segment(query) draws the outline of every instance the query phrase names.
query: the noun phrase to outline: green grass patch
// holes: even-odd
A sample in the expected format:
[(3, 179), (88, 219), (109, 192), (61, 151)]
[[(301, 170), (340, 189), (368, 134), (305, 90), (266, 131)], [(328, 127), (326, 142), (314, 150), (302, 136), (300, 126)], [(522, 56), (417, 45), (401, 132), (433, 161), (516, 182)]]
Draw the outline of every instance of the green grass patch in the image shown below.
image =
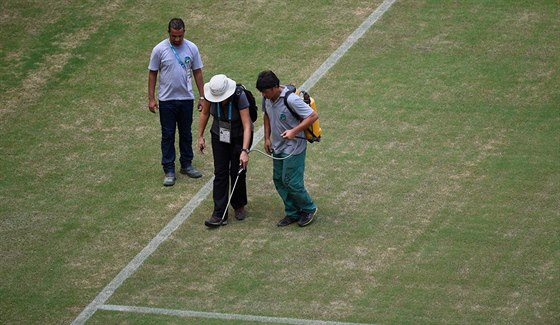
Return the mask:
[[(250, 155), (248, 219), (211, 232), (202, 225), (213, 209), (209, 197), (109, 300), (111, 304), (308, 319), (387, 324), (557, 323), (559, 314), (560, 202), (559, 20), (560, 7), (556, 1), (459, 1), (398, 1), (311, 91), (317, 102), (324, 134), (322, 142), (308, 146), (306, 184), (319, 206), (318, 220), (309, 227), (276, 228), (283, 207), (271, 181), (271, 161), (255, 152)], [(284, 82), (302, 83), (382, 1), (202, 2), (153, 2), (143, 1), (38, 3), (9, 1), (2, 5), (0, 72), (0, 142), (0, 252), (0, 323), (70, 323), (137, 253), (162, 229), (212, 176), (212, 154), (196, 155), (195, 164), (205, 175), (196, 180), (181, 176), (174, 187), (163, 189), (159, 147), (160, 135), (158, 118), (146, 110), (147, 66), (151, 48), (165, 36), (168, 19), (179, 15), (187, 20), (187, 37), (199, 45), (205, 65), (205, 79), (222, 72), (252, 88), (259, 70), (272, 68)], [(89, 323), (174, 323), (236, 324), (241, 322), (97, 311)]]

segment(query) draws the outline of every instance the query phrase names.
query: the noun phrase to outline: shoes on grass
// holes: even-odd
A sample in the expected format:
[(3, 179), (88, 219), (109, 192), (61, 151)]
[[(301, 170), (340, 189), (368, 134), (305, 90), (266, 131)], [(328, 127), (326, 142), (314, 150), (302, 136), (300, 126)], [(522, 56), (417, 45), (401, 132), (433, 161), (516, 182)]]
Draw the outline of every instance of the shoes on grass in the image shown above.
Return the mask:
[(192, 166), (190, 166), (186, 168), (181, 168), (180, 171), (181, 174), (184, 174), (192, 178), (200, 178), (202, 175), (202, 173), (197, 170)]
[(301, 212), (299, 218), (295, 218), (288, 216), (286, 216), (277, 223), (277, 226), (282, 227), (287, 226), (293, 223), (297, 222), (300, 227), (302, 227), (306, 226), (310, 224), (314, 221), (314, 218), (318, 210), (317, 208), (310, 212)]
[(168, 173), (166, 173), (164, 177), (163, 184), (165, 186), (172, 186), (175, 184), (176, 178), (174, 173), (170, 172)]
[(244, 207), (242, 207), (235, 210), (235, 218), (240, 221), (245, 219), (247, 215), (247, 213)]
[(293, 218), (288, 216), (285, 216), (284, 218), (280, 220), (277, 224), (278, 227), (282, 227), (287, 226), (293, 223), (298, 222), (298, 220), (297, 218)]
[(222, 220), (222, 217), (217, 215), (213, 214), (209, 219), (205, 220), (204, 224), (208, 227), (211, 228), (216, 228), (222, 226), (227, 225), (227, 217)]
[(314, 221), (314, 218), (318, 210), (317, 208), (310, 212), (302, 212), (300, 216), (300, 218), (298, 222), (298, 225), (302, 227), (306, 226), (310, 224)]

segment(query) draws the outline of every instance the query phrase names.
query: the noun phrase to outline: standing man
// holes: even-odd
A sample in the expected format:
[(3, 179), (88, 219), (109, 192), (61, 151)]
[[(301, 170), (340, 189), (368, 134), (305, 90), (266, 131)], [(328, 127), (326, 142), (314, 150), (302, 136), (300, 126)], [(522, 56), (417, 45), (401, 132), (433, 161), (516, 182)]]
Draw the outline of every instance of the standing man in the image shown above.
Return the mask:
[[(190, 41), (184, 38), (185, 30), (185, 25), (182, 19), (174, 18), (169, 22), (168, 27), (169, 38), (162, 41), (153, 48), (149, 62), (148, 91), (148, 108), (154, 114), (159, 108), (159, 114), (162, 134), (161, 143), (162, 159), (161, 161), (164, 173), (163, 186), (173, 186), (176, 180), (175, 171), (175, 132), (177, 127), (179, 135), (179, 141), (181, 173), (193, 178), (198, 178), (203, 175), (192, 166), (194, 155), (192, 148), (192, 135), (191, 128), (193, 117), (194, 96), (192, 86), (192, 77), (194, 77), (198, 89), (199, 97), (198, 106), (200, 110), (204, 96), (204, 86), (202, 70), (203, 65), (200, 54), (196, 45)], [(159, 106), (155, 96), (155, 87), (159, 71), (159, 85), (158, 92)]]
[(281, 227), (297, 222), (299, 226), (306, 226), (312, 222), (317, 211), (316, 206), (306, 189), (304, 183), (304, 175), (307, 141), (303, 131), (313, 124), (319, 117), (317, 113), (298, 96), (292, 93), (287, 97), (287, 101), (290, 106), (302, 119), (301, 121), (294, 117), (284, 102), (288, 89), (280, 85), (280, 81), (272, 71), (268, 70), (259, 73), (256, 86), (263, 96), (264, 128), (264, 148), (269, 154), (273, 154), (273, 180), (276, 189), (284, 203), (284, 211), (285, 217), (276, 224)]

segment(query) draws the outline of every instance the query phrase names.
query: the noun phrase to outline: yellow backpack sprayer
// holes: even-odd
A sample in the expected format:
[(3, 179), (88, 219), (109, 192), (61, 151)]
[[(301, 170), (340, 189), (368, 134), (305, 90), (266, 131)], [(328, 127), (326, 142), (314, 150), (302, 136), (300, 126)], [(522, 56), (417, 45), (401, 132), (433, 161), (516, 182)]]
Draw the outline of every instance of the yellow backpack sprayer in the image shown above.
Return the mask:
[[(290, 84), (285, 86), (289, 89), (288, 90), (284, 98), (284, 104), (290, 111), (294, 117), (301, 121), (302, 119), (289, 105), (287, 99), (290, 94), (293, 93), (300, 96), (304, 101), (307, 104), (315, 111), (317, 112), (316, 104), (314, 99), (310, 96), (308, 92), (304, 91), (305, 90), (298, 91), (294, 85)], [(322, 129), (321, 129), (319, 120), (316, 120), (309, 128), (305, 130), (305, 136), (308, 142), (312, 143), (315, 142), (319, 142), (321, 139)]]

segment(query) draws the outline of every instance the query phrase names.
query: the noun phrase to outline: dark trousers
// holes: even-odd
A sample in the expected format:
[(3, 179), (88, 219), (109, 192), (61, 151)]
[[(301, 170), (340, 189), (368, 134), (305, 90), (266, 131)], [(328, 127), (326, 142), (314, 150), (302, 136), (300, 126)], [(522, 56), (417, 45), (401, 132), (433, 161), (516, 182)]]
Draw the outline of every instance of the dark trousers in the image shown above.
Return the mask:
[[(214, 170), (213, 193), (214, 209), (213, 214), (222, 217), (226, 208), (229, 197), (230, 185), (233, 187), (239, 171), (239, 159), (243, 143), (243, 137), (233, 137), (230, 144), (219, 141), (219, 136), (212, 133), (212, 148), (214, 163)], [(240, 174), (231, 199), (231, 206), (235, 209), (241, 208), (247, 204), (246, 170)]]
[(159, 101), (159, 114), (162, 134), (161, 143), (162, 158), (161, 162), (164, 173), (175, 172), (175, 161), (176, 157), (175, 144), (175, 135), (176, 129), (178, 129), (179, 137), (180, 163), (182, 169), (191, 166), (194, 155), (192, 148), (192, 135), (191, 128), (193, 120), (193, 100), (172, 100), (170, 101)]

